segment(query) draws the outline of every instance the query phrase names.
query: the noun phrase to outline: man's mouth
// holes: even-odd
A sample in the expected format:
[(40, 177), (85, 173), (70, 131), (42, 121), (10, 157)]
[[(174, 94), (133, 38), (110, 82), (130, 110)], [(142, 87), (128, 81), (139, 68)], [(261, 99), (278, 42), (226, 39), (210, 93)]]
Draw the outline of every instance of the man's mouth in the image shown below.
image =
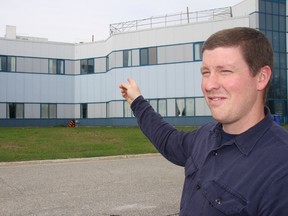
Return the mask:
[(218, 101), (222, 99), (223, 98), (218, 97), (214, 98), (209, 98), (214, 101)]
[(208, 97), (209, 100), (212, 106), (213, 103), (215, 105), (219, 105), (223, 103), (226, 98), (225, 97), (215, 96), (216, 97), (212, 96), (214, 97)]

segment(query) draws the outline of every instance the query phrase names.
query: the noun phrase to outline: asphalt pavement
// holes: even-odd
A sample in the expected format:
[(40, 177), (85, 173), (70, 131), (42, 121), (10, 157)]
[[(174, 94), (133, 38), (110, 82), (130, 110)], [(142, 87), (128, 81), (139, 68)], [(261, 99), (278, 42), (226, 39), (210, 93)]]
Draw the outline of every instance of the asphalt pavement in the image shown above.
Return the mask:
[(91, 215), (100, 216), (174, 216), (178, 215), (179, 211), (180, 198), (184, 179), (184, 172), (183, 168), (172, 164), (158, 154), (153, 154), (149, 155), (122, 156), (112, 157), (59, 160), (0, 163), (0, 216), (67, 216)]

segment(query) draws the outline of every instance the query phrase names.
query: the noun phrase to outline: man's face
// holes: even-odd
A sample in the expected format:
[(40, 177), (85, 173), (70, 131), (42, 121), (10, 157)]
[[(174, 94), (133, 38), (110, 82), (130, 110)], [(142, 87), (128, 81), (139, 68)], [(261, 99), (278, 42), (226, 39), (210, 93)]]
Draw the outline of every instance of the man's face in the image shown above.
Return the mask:
[[(223, 125), (224, 131), (226, 126), (234, 128), (245, 127), (245, 125), (249, 126), (249, 122), (255, 118), (255, 114), (256, 114), (264, 110), (259, 110), (259, 102), (263, 103), (259, 97), (259, 93), (257, 89), (257, 80), (258, 76), (252, 77), (248, 66), (243, 57), (239, 47), (220, 47), (212, 50), (205, 50), (203, 54), (203, 61), (201, 69), (202, 77), (202, 90), (213, 117)], [(234, 130), (235, 133), (238, 130)]]

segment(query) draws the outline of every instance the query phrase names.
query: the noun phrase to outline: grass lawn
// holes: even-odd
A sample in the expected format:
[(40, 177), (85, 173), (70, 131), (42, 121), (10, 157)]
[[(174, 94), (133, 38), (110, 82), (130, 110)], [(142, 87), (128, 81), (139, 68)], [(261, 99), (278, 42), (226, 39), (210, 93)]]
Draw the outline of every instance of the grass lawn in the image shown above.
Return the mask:
[[(15, 127), (0, 127), (0, 162), (19, 161), (35, 160), (56, 159), (95, 157), (103, 156), (124, 155), (134, 154), (157, 153), (156, 149), (142, 133), (138, 127), (77, 127), (73, 128), (65, 127), (25, 127), (21, 128)], [(176, 127), (180, 130), (189, 131), (196, 129), (196, 127)], [(282, 126), (288, 130), (288, 125)]]
[[(25, 127), (21, 128), (15, 127), (0, 127), (0, 162), (36, 160), (55, 159), (77, 158), (90, 157), (137, 154), (154, 153), (158, 152), (149, 141), (142, 133), (138, 127), (77, 127), (73, 128), (65, 127)], [(184, 127), (178, 129), (185, 130), (192, 130), (196, 127)]]

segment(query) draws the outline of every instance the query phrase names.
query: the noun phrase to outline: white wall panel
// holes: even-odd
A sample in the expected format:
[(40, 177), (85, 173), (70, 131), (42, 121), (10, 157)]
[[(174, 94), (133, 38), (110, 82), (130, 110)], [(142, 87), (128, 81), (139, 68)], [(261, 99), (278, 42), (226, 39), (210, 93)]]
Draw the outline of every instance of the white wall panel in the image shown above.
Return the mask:
[(7, 100), (7, 89), (8, 91), (7, 86), (8, 83), (7, 78), (7, 74), (3, 72), (1, 72), (0, 75), (0, 102), (7, 102), (8, 98)]
[(258, 0), (244, 0), (240, 2), (239, 3), (232, 7), (232, 12), (233, 16), (238, 16), (242, 17), (244, 16), (248, 16), (252, 13), (256, 11), (260, 11), (258, 9)]
[[(5, 101), (12, 102), (29, 103), (33, 102), (38, 103), (74, 103), (74, 76), (50, 75), (33, 74), (19, 73), (1, 73), (1, 77), (0, 81), (3, 85), (2, 84), (0, 88), (6, 88), (2, 91), (6, 93), (6, 97)], [(5, 96), (1, 91), (0, 95), (4, 98)], [(1, 82), (6, 80), (5, 84)]]
[(123, 82), (127, 82), (127, 77), (132, 77), (138, 82), (145, 97), (150, 98), (192, 97), (202, 95), (201, 86), (200, 63), (186, 63), (184, 64), (175, 64), (152, 66), (129, 68), (124, 68), (115, 69), (103, 74), (95, 74), (72, 76), (55, 75), (47, 74), (43, 75), (39, 74), (13, 73), (2, 73), (1, 82), (3, 82), (0, 88), (2, 89), (0, 95), (4, 103), (8, 97), (10, 102), (24, 102), (47, 103), (83, 103), (104, 102), (114, 100), (122, 100), (118, 85)]
[(201, 76), (200, 71), (201, 63), (199, 62), (193, 63), (175, 64), (152, 66), (139, 67), (127, 69), (123, 69), (111, 70), (107, 75), (107, 88), (108, 94), (105, 100), (115, 100), (122, 99), (118, 89), (119, 84), (123, 82), (127, 82), (127, 78), (130, 77), (134, 78), (139, 85), (142, 93), (146, 98), (162, 98), (183, 97), (187, 97), (202, 96), (201, 85)]
[(15, 55), (16, 52), (18, 56), (36, 57), (49, 58), (75, 59), (75, 54), (74, 50), (75, 48), (75, 44), (64, 43), (54, 42), (42, 42), (38, 41), (20, 40), (14, 40), (2, 38), (0, 38), (0, 42), (1, 48), (1, 54), (4, 55)]

